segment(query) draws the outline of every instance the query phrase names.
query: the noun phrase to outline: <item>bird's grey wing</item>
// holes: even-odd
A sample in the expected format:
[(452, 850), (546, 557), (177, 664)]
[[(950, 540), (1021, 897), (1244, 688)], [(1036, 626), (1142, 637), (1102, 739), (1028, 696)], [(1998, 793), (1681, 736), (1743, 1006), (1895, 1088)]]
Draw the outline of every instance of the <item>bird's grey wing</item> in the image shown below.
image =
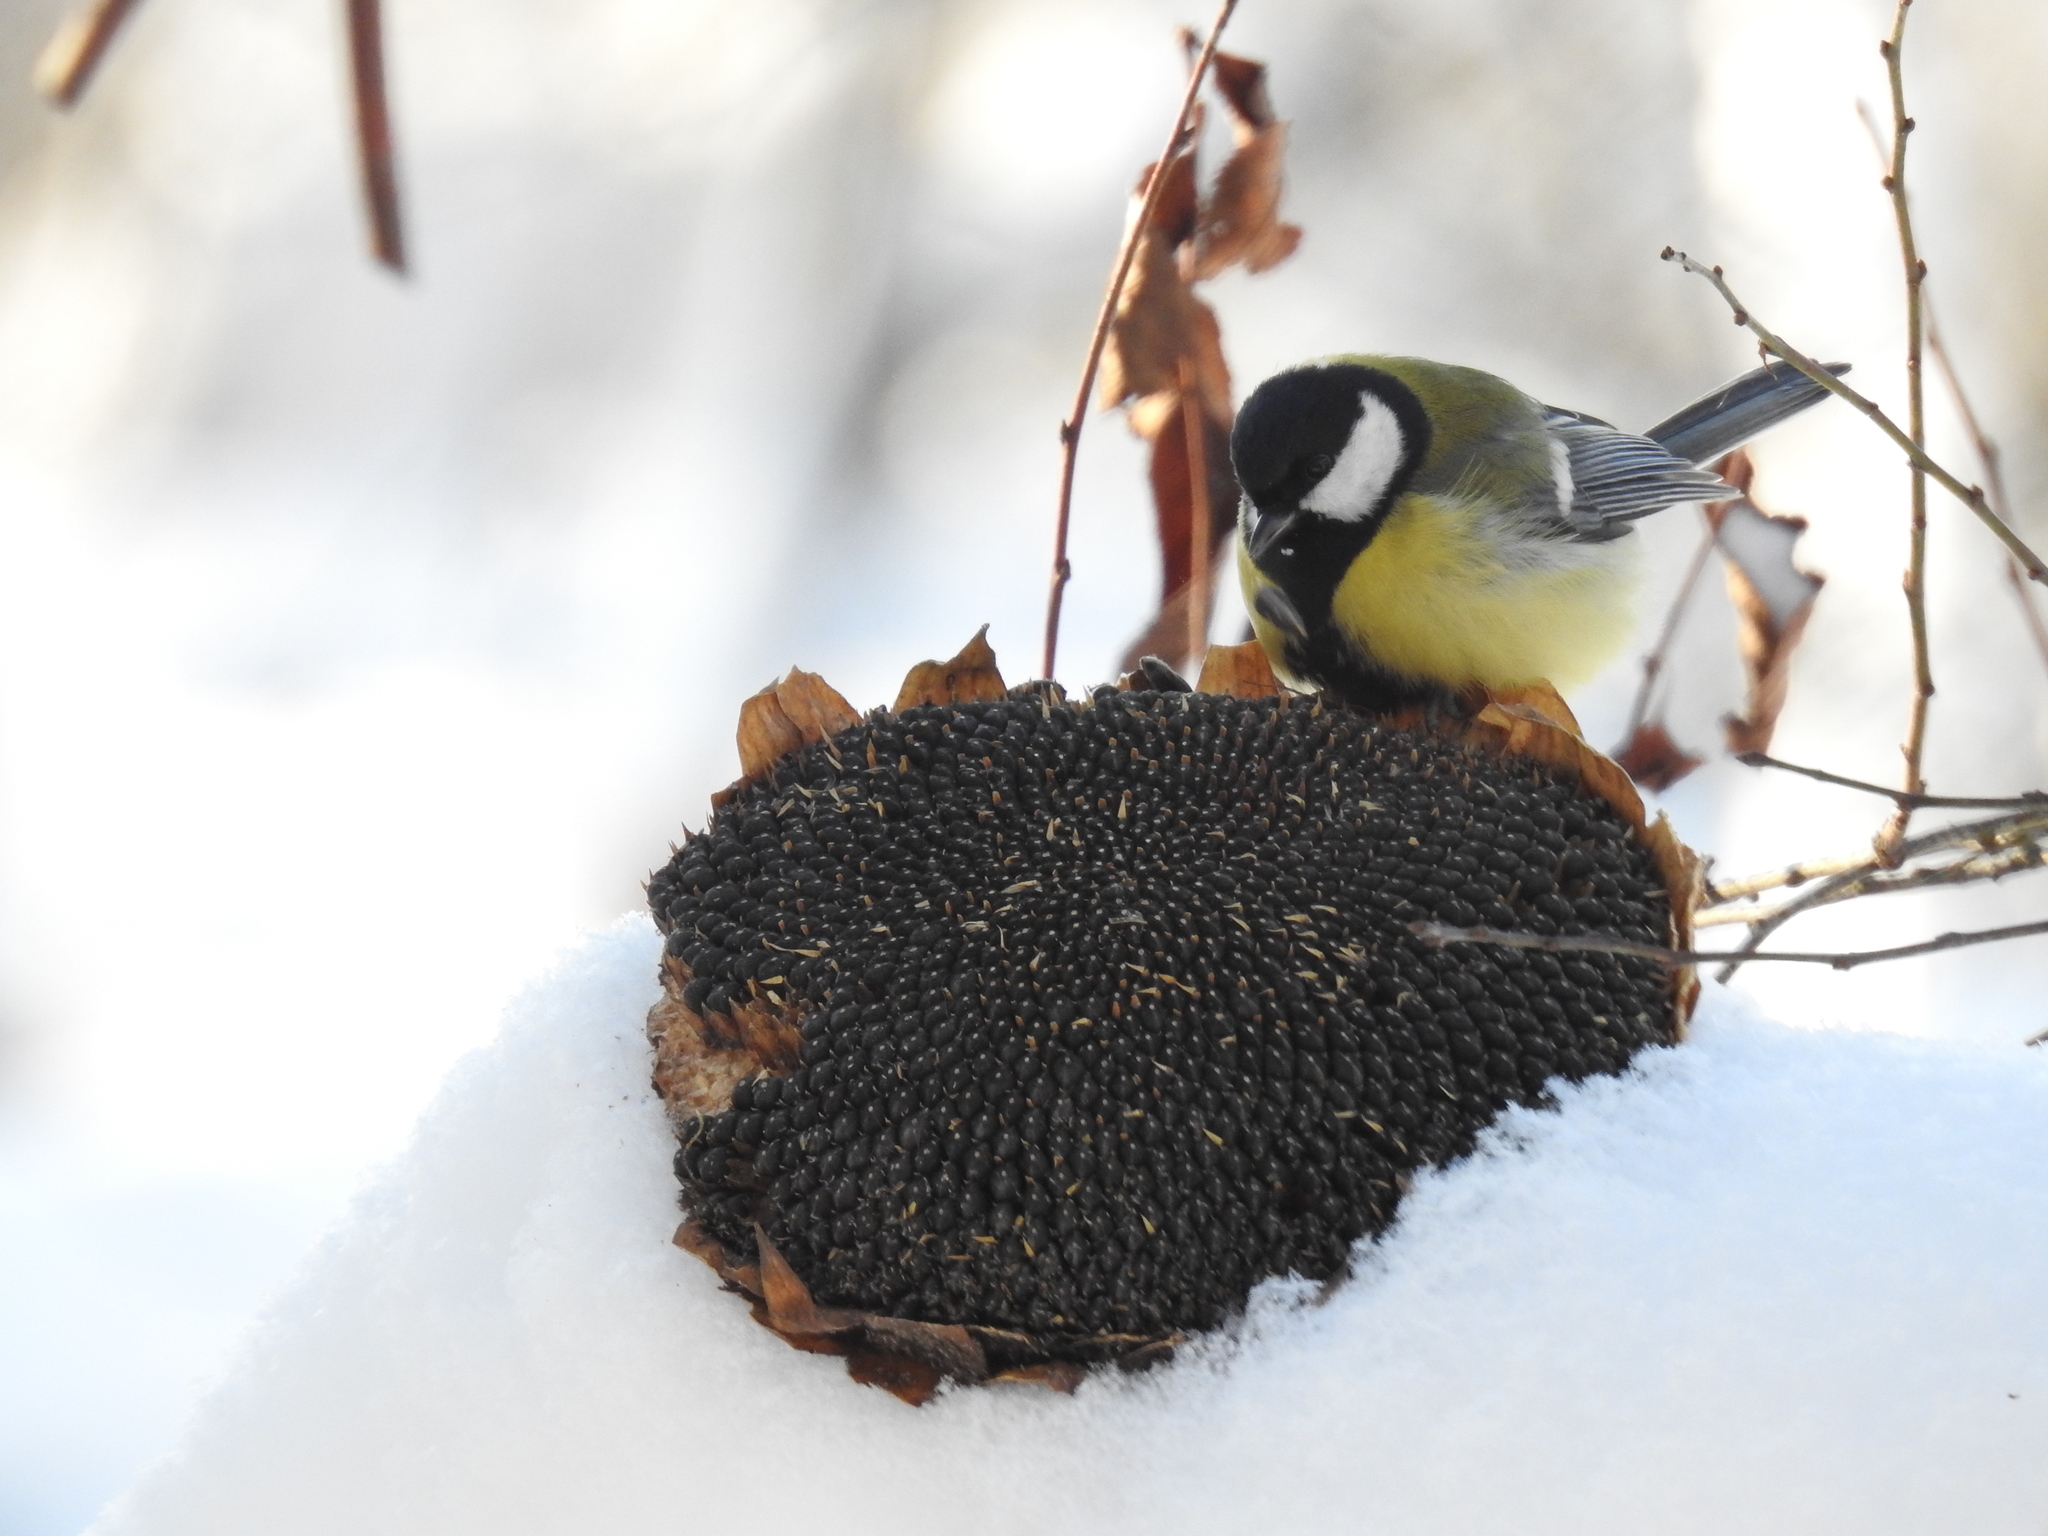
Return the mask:
[(1600, 542), (1626, 534), (1630, 521), (1681, 503), (1726, 498), (1733, 490), (1718, 475), (1694, 466), (1649, 438), (1624, 432), (1580, 414), (1550, 409), (1545, 420), (1558, 473), (1558, 534), (1583, 542)]
[[(1752, 370), (1647, 430), (1644, 436), (1662, 445), (1676, 457), (1694, 465), (1708, 463), (1821, 400), (1829, 391), (1786, 363), (1774, 362)], [(1825, 364), (1827, 372), (1839, 376), (1851, 370), (1848, 363)]]

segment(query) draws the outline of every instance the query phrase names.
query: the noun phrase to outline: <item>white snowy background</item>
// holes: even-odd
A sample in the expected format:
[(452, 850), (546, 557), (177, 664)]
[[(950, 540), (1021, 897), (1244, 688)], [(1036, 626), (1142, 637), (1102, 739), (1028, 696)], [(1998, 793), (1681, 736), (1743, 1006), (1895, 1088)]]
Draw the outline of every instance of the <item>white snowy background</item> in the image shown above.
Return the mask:
[[(2039, 1530), (2048, 1525), (2044, 1063), (2016, 1043), (2048, 1024), (2043, 940), (1852, 973), (1745, 972), (1770, 1024), (1719, 998), (1697, 1044), (1514, 1125), (1485, 1157), (1427, 1182), (1361, 1280), (1320, 1310), (1273, 1303), (1210, 1359), (1068, 1402), (982, 1395), (912, 1416), (756, 1331), (672, 1248), (667, 1164), (636, 1041), (653, 955), (637, 884), (732, 771), (737, 700), (793, 661), (822, 670), (863, 707), (984, 622), (1013, 677), (1035, 656), (1059, 421), (1137, 165), (1154, 154), (1181, 77), (1171, 27), (1203, 17), (1151, 0), (386, 0), (414, 278), (396, 284), (363, 258), (330, 4), (147, 0), (80, 110), (52, 116), (25, 85), (53, 0), (0, 12), (0, 1532), (75, 1532), (131, 1484), (116, 1530), (556, 1530), (992, 1522), (1199, 1529), (1281, 1522), (1394, 1530)], [(1214, 287), (1239, 388), (1299, 356), (1358, 347), (1490, 366), (1547, 398), (1641, 426), (1750, 358), (1707, 289), (1654, 259), (1667, 242), (1724, 263), (1759, 313), (1896, 405), (1900, 327), (1889, 217), (1854, 102), (1882, 99), (1876, 0), (1453, 0), (1431, 5), (1248, 0), (1231, 43), (1268, 61), (1295, 134), (1289, 211), (1309, 236), (1287, 267)], [(1937, 302), (2026, 510), (2048, 490), (2048, 272), (2036, 257), (2048, 222), (2048, 14), (2023, 0), (1925, 0), (1914, 20), (1915, 172)], [(1812, 518), (1804, 557), (1829, 574), (1777, 746), (1787, 756), (1889, 779), (1904, 705), (1903, 474), (1867, 428), (1828, 406), (1760, 448), (1762, 501)], [(1991, 794), (2048, 780), (2048, 688), (1982, 533), (1936, 495), (1932, 571), (1939, 685), (1929, 769), (1938, 789)], [(1155, 594), (1137, 445), (1102, 419), (1084, 449), (1063, 677), (1099, 680)], [(1668, 797), (1687, 838), (1736, 870), (1857, 845), (1872, 804), (1721, 763)], [(1940, 901), (1891, 897), (1789, 930), (1816, 948), (2042, 915), (2025, 881)], [(1738, 693), (1725, 604), (1710, 591), (1677, 662), (1675, 729), (1703, 746)], [(1647, 529), (1646, 628), (1696, 535), (1681, 512)], [(1634, 680), (1627, 658), (1576, 700), (1596, 742), (1612, 739)], [(760, 1418), (826, 1458), (798, 1480), (738, 1427)]]

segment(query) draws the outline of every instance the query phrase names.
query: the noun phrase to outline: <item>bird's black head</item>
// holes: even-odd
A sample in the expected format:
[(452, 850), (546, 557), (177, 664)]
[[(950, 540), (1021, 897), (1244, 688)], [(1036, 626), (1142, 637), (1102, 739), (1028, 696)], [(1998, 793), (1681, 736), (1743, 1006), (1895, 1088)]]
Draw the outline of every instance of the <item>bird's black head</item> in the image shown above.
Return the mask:
[(1327, 614), (1333, 590), (1427, 453), (1432, 435), (1428, 414), (1412, 389), (1388, 372), (1361, 363), (1333, 362), (1298, 367), (1269, 378), (1252, 393), (1238, 413), (1231, 441), (1232, 466), (1244, 494), (1240, 529), (1253, 561), (1312, 624)]

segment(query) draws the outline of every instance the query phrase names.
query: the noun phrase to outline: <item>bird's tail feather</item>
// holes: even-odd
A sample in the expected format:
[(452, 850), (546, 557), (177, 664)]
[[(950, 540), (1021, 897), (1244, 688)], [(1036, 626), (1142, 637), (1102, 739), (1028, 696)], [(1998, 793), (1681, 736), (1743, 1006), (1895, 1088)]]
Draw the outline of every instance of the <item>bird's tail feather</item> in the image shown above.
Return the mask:
[[(1643, 433), (1682, 461), (1703, 465), (1713, 461), (1824, 398), (1827, 390), (1786, 363), (1772, 362), (1743, 375)], [(1837, 377), (1850, 371), (1849, 363), (1826, 364), (1828, 371)]]

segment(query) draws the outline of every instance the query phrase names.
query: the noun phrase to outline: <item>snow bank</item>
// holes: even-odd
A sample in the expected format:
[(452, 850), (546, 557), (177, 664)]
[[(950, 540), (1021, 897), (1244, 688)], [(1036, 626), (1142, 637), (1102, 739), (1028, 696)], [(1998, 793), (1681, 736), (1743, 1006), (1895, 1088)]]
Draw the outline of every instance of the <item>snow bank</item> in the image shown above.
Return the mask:
[(1093, 1380), (1074, 1400), (1023, 1388), (954, 1393), (919, 1411), (847, 1380), (840, 1362), (790, 1351), (667, 1240), (675, 1222), (668, 1133), (649, 1089), (642, 1033), (658, 940), (637, 918), (591, 940), (513, 1007), (501, 1039), (457, 1069), (415, 1138), (265, 1323), (169, 1460), (108, 1514), (100, 1530), (143, 1536), (315, 1533), (976, 1532), (1040, 1531), (1709, 1532), (2040, 1531), (2048, 1499), (2048, 1059), (2020, 1050), (1775, 1028), (1712, 990), (1694, 1043), (1568, 1093), (1560, 1113), (1513, 1115), (1475, 1159), (1420, 1180), (1397, 1228), (1327, 1303), (1269, 1286), (1242, 1330), (1149, 1377)]

